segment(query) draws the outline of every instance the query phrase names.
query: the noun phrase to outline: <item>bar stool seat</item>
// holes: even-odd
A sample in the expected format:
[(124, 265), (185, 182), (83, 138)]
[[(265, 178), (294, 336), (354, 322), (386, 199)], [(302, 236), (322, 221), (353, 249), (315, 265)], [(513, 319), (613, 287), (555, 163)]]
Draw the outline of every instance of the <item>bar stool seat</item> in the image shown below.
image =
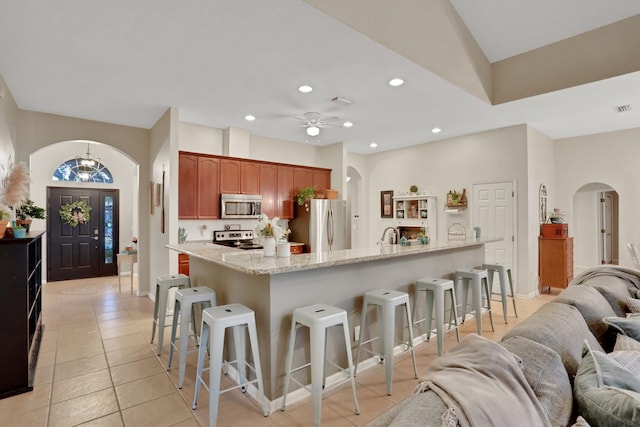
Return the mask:
[[(453, 280), (425, 277), (416, 281), (413, 308), (413, 325), (417, 328), (420, 323), (426, 322), (427, 326), (426, 331), (427, 337), (427, 341), (429, 341), (432, 329), (432, 322), (434, 307), (435, 311), (436, 327), (438, 343), (438, 353), (441, 357), (444, 352), (444, 322), (445, 300), (445, 293), (449, 291), (451, 299), (451, 314), (449, 318), (449, 331), (451, 328), (452, 318), (455, 319), (455, 330), (458, 343), (459, 341), (458, 318), (456, 297)], [(419, 320), (415, 320), (418, 295), (420, 291), (425, 291), (426, 303), (426, 314), (424, 319)]]
[(465, 286), (463, 293), (462, 309), (463, 309), (462, 323), (464, 323), (467, 312), (467, 300), (469, 288), (471, 288), (472, 298), (472, 304), (475, 311), (477, 327), (477, 333), (482, 336), (482, 295), (483, 287), (487, 301), (487, 307), (490, 319), (492, 331), (495, 331), (493, 321), (491, 309), (491, 296), (488, 285), (488, 275), (486, 270), (476, 269), (463, 269), (455, 271), (455, 283), (462, 281), (463, 286)]
[(157, 327), (158, 329), (158, 346), (157, 355), (161, 354), (164, 330), (169, 325), (166, 325), (166, 312), (169, 289), (176, 287), (181, 288), (190, 288), (190, 281), (189, 277), (183, 274), (173, 275), (159, 276), (156, 281), (156, 288), (154, 310), (154, 315), (152, 329), (151, 343), (153, 343)]
[[(211, 427), (216, 427), (219, 402), (219, 396), (224, 393), (239, 388), (245, 393), (247, 385), (257, 383), (260, 404), (265, 418), (269, 413), (265, 399), (254, 311), (240, 304), (229, 304), (205, 309), (202, 314), (201, 343), (199, 348), (194, 399), (192, 408), (196, 410), (201, 384), (209, 391), (209, 422)], [(226, 328), (232, 328), (236, 359), (225, 363), (230, 364), (236, 364), (239, 379), (238, 385), (220, 390), (220, 382), (223, 359), (224, 338)], [(248, 331), (253, 361), (253, 366), (245, 360), (246, 355), (245, 346), (245, 327)], [(210, 361), (209, 368), (204, 368), (204, 360), (209, 345)], [(250, 381), (246, 376), (246, 367), (255, 373), (256, 378)], [(209, 385), (203, 380), (204, 371), (209, 371)]]
[[(395, 338), (395, 327), (396, 307), (404, 305), (406, 314), (407, 324), (409, 331), (409, 342), (401, 341), (409, 347), (406, 351), (411, 351), (415, 378), (418, 379), (413, 340), (413, 332), (411, 316), (411, 311), (409, 305), (409, 297), (407, 293), (398, 291), (383, 289), (378, 290), (370, 291), (364, 294), (361, 318), (358, 350), (356, 356), (355, 368), (356, 374), (360, 356), (360, 351), (363, 350), (369, 353), (380, 357), (385, 364), (387, 393), (390, 397), (392, 391), (393, 371), (392, 367), (393, 353)], [(375, 305), (382, 313), (379, 336), (364, 341), (364, 335), (366, 327), (366, 322), (369, 305)], [(383, 355), (369, 349), (362, 347), (376, 340), (380, 338)]]
[[(336, 307), (324, 304), (315, 304), (294, 310), (289, 341), (289, 347), (286, 358), (286, 373), (283, 400), (281, 411), (285, 410), (288, 391), (290, 380), (294, 382), (308, 390), (308, 386), (291, 377), (292, 373), (311, 366), (311, 388), (314, 426), (320, 427), (322, 395), (325, 382), (325, 367), (327, 363), (347, 373), (351, 382), (353, 398), (355, 406), (355, 412), (358, 416), (360, 412), (356, 394), (355, 371), (353, 366), (348, 325), (348, 319), (346, 311)], [(348, 367), (344, 368), (326, 360), (326, 343), (327, 329), (333, 326), (342, 326), (346, 349)], [(310, 344), (310, 362), (293, 369), (292, 364), (295, 345), (296, 330), (300, 326), (305, 326), (309, 328)]]
[(504, 263), (486, 263), (482, 265), (483, 269), (487, 270), (488, 274), (488, 282), (491, 293), (493, 293), (493, 280), (494, 272), (498, 274), (498, 277), (500, 286), (501, 300), (504, 316), (505, 324), (508, 324), (507, 313), (507, 296), (506, 291), (507, 277), (510, 288), (515, 317), (518, 318), (514, 292), (511, 268), (510, 264)]
[[(181, 389), (183, 385), (185, 376), (189, 337), (191, 336), (189, 330), (189, 324), (193, 325), (194, 335), (197, 344), (197, 333), (194, 321), (193, 309), (195, 304), (205, 305), (209, 307), (216, 306), (216, 292), (205, 286), (195, 287), (180, 289), (175, 294), (175, 304), (173, 316), (170, 351), (167, 371), (171, 368), (174, 350), (178, 350), (180, 359), (178, 388)], [(176, 346), (176, 335), (178, 322), (180, 325), (180, 346)]]

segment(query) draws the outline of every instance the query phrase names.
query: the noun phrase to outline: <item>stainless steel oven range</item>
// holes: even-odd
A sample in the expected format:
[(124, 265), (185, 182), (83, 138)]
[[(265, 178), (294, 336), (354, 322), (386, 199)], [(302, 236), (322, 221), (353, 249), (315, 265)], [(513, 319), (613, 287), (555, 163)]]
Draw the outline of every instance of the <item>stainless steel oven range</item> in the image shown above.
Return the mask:
[(245, 250), (256, 249), (262, 249), (262, 246), (253, 242), (254, 235), (252, 230), (222, 230), (220, 231), (215, 231), (214, 234), (213, 243)]

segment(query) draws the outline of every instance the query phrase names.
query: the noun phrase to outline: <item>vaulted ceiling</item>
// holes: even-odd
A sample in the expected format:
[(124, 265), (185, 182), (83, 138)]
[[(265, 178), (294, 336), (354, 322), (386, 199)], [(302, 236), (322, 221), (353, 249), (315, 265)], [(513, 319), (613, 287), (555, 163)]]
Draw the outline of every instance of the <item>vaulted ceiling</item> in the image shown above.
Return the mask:
[[(0, 72), (19, 107), (23, 109), (146, 128), (150, 128), (169, 106), (178, 108), (181, 120), (219, 128), (238, 127), (257, 135), (318, 145), (343, 141), (351, 152), (368, 153), (402, 147), (527, 122), (553, 139), (640, 126), (640, 3), (623, 0), (519, 0), (405, 0), (392, 2), (383, 0), (193, 0), (186, 2), (151, 0), (96, 2), (20, 0), (0, 0)], [(326, 127), (317, 138), (309, 138), (295, 118), (311, 111), (353, 122), (354, 127)], [(406, 82), (397, 88), (386, 84), (394, 76)], [(315, 90), (303, 95), (296, 88), (307, 83)], [(614, 107), (631, 104), (631, 111), (616, 113)], [(336, 96), (354, 101), (349, 105), (332, 101)], [(248, 113), (257, 117), (252, 123), (243, 119)], [(430, 132), (435, 126), (443, 129), (438, 135)], [(375, 150), (368, 146), (373, 141), (379, 145)]]

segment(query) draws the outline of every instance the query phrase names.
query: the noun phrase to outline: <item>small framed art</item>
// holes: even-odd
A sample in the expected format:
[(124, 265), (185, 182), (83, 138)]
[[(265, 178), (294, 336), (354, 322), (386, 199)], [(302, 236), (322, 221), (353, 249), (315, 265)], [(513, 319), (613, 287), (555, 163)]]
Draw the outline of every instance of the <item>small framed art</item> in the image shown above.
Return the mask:
[(381, 218), (393, 218), (393, 190), (389, 191), (381, 191)]

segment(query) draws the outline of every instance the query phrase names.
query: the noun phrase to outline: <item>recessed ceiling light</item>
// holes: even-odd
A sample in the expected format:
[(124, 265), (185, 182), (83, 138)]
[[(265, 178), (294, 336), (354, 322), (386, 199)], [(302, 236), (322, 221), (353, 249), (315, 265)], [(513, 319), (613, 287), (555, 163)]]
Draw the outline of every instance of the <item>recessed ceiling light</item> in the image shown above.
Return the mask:
[(257, 118), (255, 116), (251, 115), (246, 115), (244, 118), (245, 120), (249, 121), (253, 121)]
[(355, 124), (351, 123), (353, 122), (347, 121), (343, 123), (343, 126), (349, 128), (353, 126)]
[(432, 133), (436, 134), (441, 132), (442, 129), (437, 127), (435, 127), (432, 129)]
[(404, 82), (405, 81), (399, 78), (394, 78), (389, 81), (389, 85), (394, 86), (394, 87), (401, 86)]
[(377, 148), (378, 146), (378, 144), (374, 142), (373, 142), (368, 145), (372, 148)]
[(312, 91), (313, 89), (311, 86), (307, 85), (301, 85), (298, 89), (300, 92), (304, 93), (308, 93)]

